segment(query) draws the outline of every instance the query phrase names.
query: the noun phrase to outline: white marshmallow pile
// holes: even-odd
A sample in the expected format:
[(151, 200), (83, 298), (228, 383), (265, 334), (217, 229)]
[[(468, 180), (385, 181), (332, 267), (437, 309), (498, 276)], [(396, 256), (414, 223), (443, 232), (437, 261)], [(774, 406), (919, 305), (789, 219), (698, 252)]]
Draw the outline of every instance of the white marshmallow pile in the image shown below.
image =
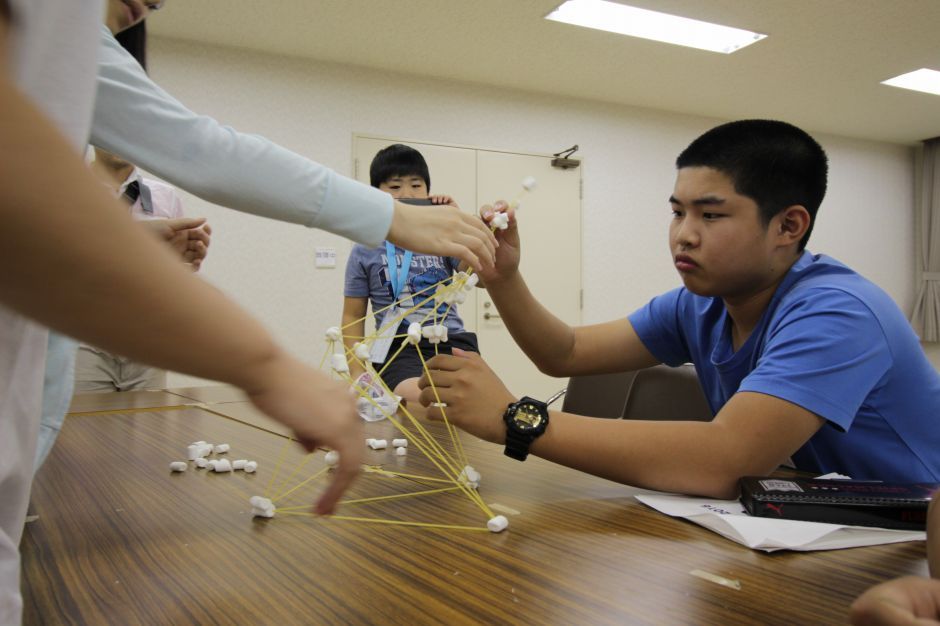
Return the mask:
[[(438, 344), (442, 342), (447, 342), (448, 338), (447, 327), (442, 324), (434, 324), (436, 325), (424, 326), (422, 329), (422, 334), (432, 344)], [(461, 291), (459, 295), (464, 295)]]
[[(230, 461), (224, 458), (208, 459), (211, 454), (219, 455), (228, 453), (231, 449), (229, 444), (225, 443), (214, 445), (204, 441), (197, 441), (187, 446), (187, 457), (197, 469), (208, 469), (213, 472), (224, 473), (241, 470), (247, 473), (254, 473), (258, 466), (257, 461), (241, 460)], [(188, 468), (187, 463), (183, 461), (173, 461), (169, 466), (172, 472), (183, 472)]]
[(253, 496), (249, 499), (249, 503), (252, 507), (251, 513), (253, 517), (258, 517), (273, 518), (277, 509), (273, 504), (270, 499), (259, 496)]

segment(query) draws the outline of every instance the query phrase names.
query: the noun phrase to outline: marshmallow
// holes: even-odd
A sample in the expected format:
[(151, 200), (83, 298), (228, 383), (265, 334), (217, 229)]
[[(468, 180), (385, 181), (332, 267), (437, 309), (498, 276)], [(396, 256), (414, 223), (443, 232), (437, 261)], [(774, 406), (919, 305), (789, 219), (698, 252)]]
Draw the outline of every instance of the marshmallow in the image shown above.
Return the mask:
[(455, 297), (456, 303), (458, 304), (462, 304), (466, 301), (467, 297), (466, 293), (462, 291), (458, 292), (456, 292)]
[(373, 442), (377, 440), (374, 438), (367, 438), (365, 441), (366, 445), (371, 447)]
[(211, 453), (213, 447), (209, 444), (192, 444), (187, 447), (187, 456), (188, 460), (193, 460), (206, 457)]
[(366, 343), (359, 342), (354, 345), (354, 354), (357, 359), (364, 361), (369, 361), (371, 352), (369, 347)]
[(326, 464), (330, 466), (334, 466), (338, 464), (339, 460), (339, 452), (335, 450), (329, 450), (325, 456), (325, 460)]
[(392, 441), (392, 445), (397, 448), (398, 447), (407, 447), (408, 445), (408, 440), (403, 438), (399, 439), (393, 439)]
[(232, 470), (244, 470), (248, 460), (236, 460), (232, 462)]
[(395, 454), (398, 456), (405, 456), (407, 453), (407, 448), (405, 447), (397, 447), (395, 450)]
[(170, 470), (174, 472), (184, 472), (187, 468), (187, 463), (182, 461), (174, 461), (169, 464)]
[(373, 439), (369, 441), (369, 447), (374, 450), (378, 450), (387, 448), (387, 440), (383, 439)]
[(329, 341), (338, 341), (342, 340), (342, 333), (340, 328), (335, 326), (327, 329), (325, 333), (325, 338)]
[(204, 458), (200, 457), (195, 459), (194, 460), (194, 464), (197, 468), (202, 469), (206, 468), (208, 465), (208, 461)]
[(215, 461), (211, 463), (213, 471), (221, 473), (224, 472), (228, 472), (232, 471), (232, 466), (231, 462), (227, 459), (221, 459)]
[(211, 460), (207, 461), (206, 467), (211, 471), (215, 471), (218, 461), (213, 459), (214, 460)]
[(468, 291), (473, 289), (477, 285), (479, 281), (479, 275), (475, 274), (471, 274), (468, 278), (464, 285), (464, 289)]
[(481, 476), (472, 466), (466, 465), (458, 476), (458, 482), (473, 489), (477, 489), (479, 487)]
[(487, 523), (487, 527), (491, 532), (496, 533), (500, 532), (504, 530), (508, 527), (508, 520), (504, 515), (499, 515), (490, 519)]
[(349, 368), (348, 363), (344, 354), (332, 354), (331, 357), (331, 363), (333, 370), (339, 373), (349, 373)]
[(230, 444), (219, 444), (214, 446), (213, 451), (217, 454), (227, 453), (230, 449)]
[(243, 469), (247, 473), (253, 473), (257, 470), (258, 464), (256, 461), (248, 461)]
[(249, 502), (252, 507), (252, 516), (270, 518), (274, 517), (276, 509), (270, 499), (259, 496), (252, 496), (249, 500)]
[(531, 191), (535, 189), (537, 185), (537, 182), (535, 178), (531, 176), (528, 176), (523, 179), (522, 183), (522, 187), (527, 191)]
[(501, 212), (494, 215), (490, 222), (490, 226), (502, 230), (508, 229), (509, 223), (509, 218), (507, 214)]
[(406, 341), (412, 344), (416, 345), (420, 342), (421, 336), (422, 331), (420, 323), (414, 322), (409, 325), (408, 329)]

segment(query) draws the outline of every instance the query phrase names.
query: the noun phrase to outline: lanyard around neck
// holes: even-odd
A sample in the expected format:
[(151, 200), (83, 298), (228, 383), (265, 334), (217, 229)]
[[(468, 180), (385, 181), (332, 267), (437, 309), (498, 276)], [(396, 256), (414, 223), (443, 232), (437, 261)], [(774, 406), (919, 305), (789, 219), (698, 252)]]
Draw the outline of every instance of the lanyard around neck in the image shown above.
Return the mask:
[(396, 250), (394, 245), (387, 241), (385, 243), (389, 275), (394, 297), (396, 301), (400, 298), (400, 295), (403, 291), (409, 271), (413, 254), (412, 251), (404, 250), (402, 261), (400, 275), (398, 270)]

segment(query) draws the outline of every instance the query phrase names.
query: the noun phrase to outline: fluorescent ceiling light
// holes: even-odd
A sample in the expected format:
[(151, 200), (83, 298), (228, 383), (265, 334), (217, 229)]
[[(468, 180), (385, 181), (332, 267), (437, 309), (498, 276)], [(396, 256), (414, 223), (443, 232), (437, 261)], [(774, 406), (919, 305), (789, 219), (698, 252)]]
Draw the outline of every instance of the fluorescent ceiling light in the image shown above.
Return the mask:
[(766, 37), (767, 35), (633, 7), (605, 0), (567, 0), (545, 18), (550, 20), (679, 45), (729, 54)]
[(938, 95), (940, 95), (940, 71), (923, 68), (911, 72), (883, 81), (882, 84), (907, 89)]

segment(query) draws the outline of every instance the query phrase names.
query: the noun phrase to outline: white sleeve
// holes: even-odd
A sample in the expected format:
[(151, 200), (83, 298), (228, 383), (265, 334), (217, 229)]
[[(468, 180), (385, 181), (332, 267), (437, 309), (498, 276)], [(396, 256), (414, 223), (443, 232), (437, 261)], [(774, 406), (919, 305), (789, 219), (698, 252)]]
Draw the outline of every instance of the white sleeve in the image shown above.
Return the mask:
[(322, 229), (373, 247), (385, 239), (392, 220), (393, 200), (388, 194), (348, 178), (256, 135), (243, 134), (206, 116), (197, 115), (152, 82), (132, 56), (122, 48), (107, 29), (102, 26), (98, 63), (97, 91), (90, 143), (109, 151), (210, 202), (257, 215)]

